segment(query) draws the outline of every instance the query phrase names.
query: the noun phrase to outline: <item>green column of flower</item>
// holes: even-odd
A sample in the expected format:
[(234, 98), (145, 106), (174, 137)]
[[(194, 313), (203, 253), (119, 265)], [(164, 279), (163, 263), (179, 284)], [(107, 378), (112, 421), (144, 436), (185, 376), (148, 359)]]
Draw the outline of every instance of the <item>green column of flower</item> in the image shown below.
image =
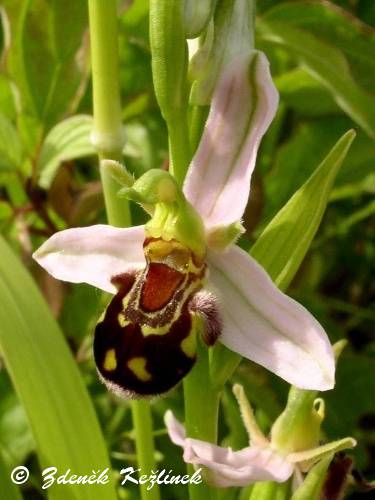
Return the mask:
[[(94, 122), (93, 141), (98, 149), (100, 160), (106, 159), (121, 160), (124, 141), (124, 134), (121, 119), (121, 108), (119, 82), (118, 42), (117, 33), (117, 0), (89, 0), (89, 13), (91, 48), (93, 91)], [(151, 413), (149, 403), (145, 401), (132, 401), (132, 410), (136, 439), (137, 456), (139, 467), (145, 475), (155, 468)], [(108, 219), (109, 223), (121, 227), (128, 226), (130, 222), (129, 208), (126, 200), (117, 198), (117, 193), (121, 186), (112, 177), (109, 169), (101, 168), (101, 172)], [(157, 485), (147, 492), (146, 485), (141, 488), (142, 499), (158, 500), (160, 497)]]

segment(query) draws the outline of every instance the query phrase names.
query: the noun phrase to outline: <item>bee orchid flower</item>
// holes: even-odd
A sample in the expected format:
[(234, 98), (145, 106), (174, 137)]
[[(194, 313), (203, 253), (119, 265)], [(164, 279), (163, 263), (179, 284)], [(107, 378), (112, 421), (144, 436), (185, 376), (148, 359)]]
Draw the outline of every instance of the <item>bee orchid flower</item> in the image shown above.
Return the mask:
[[(284, 411), (274, 425), (271, 431), (271, 439), (267, 438), (258, 426), (250, 404), (247, 400), (242, 386), (234, 385), (233, 390), (239, 404), (242, 418), (249, 437), (250, 446), (237, 451), (200, 440), (186, 437), (186, 432), (182, 424), (176, 419), (171, 411), (167, 411), (164, 418), (169, 436), (173, 443), (183, 448), (183, 457), (185, 462), (192, 464), (196, 467), (203, 467), (205, 481), (217, 487), (246, 486), (259, 481), (269, 481), (284, 482), (293, 476), (293, 489), (297, 489), (303, 481), (303, 475), (309, 471), (317, 462), (341, 450), (354, 447), (357, 441), (349, 437), (318, 446), (318, 436), (321, 422), (324, 417), (324, 404), (319, 398), (312, 402), (311, 412), (308, 416), (303, 429), (298, 429), (302, 436), (296, 437), (289, 434), (294, 433), (289, 428), (288, 443), (281, 445), (281, 441), (277, 435), (280, 431), (280, 426), (288, 410)], [(293, 388), (293, 396), (299, 393)]]
[(227, 66), (217, 84), (201, 141), (190, 165), (182, 192), (168, 172), (152, 169), (124, 191), (125, 196), (142, 204), (151, 212), (151, 219), (145, 226), (118, 228), (105, 225), (68, 229), (55, 234), (33, 254), (37, 262), (56, 278), (75, 283), (84, 282), (116, 295), (97, 324), (94, 346), (95, 358), (100, 375), (110, 388), (128, 396), (146, 396), (163, 393), (175, 385), (193, 366), (196, 355), (197, 320), (203, 320), (204, 341), (211, 346), (217, 339), (230, 349), (272, 371), (292, 384), (302, 388), (321, 390), (331, 389), (334, 384), (334, 358), (332, 348), (323, 328), (304, 307), (277, 289), (263, 268), (234, 242), (241, 232), (241, 219), (249, 197), (250, 181), (259, 144), (274, 116), (278, 105), (278, 95), (271, 78), (268, 61), (263, 53), (254, 50), (250, 55), (239, 57)]

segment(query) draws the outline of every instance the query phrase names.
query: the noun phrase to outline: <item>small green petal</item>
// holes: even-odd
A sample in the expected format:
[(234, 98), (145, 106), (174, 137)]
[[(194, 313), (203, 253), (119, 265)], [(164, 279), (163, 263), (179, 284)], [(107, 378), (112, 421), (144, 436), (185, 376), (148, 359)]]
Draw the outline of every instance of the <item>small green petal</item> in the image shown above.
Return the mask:
[(233, 387), (233, 392), (238, 402), (240, 408), (242, 420), (247, 431), (249, 436), (250, 444), (255, 446), (264, 447), (269, 447), (269, 442), (259, 427), (257, 423), (251, 406), (245, 394), (243, 386), (236, 383)]
[(350, 437), (347, 437), (312, 449), (294, 453), (289, 454), (287, 458), (288, 461), (294, 463), (299, 463), (302, 470), (309, 470), (310, 467), (317, 462), (325, 458), (329, 455), (334, 454), (344, 449), (356, 447), (356, 440)]
[(235, 243), (239, 236), (245, 232), (244, 228), (240, 222), (236, 222), (226, 226), (218, 227), (208, 233), (207, 237), (208, 245), (210, 248), (218, 251), (222, 251), (230, 245)]

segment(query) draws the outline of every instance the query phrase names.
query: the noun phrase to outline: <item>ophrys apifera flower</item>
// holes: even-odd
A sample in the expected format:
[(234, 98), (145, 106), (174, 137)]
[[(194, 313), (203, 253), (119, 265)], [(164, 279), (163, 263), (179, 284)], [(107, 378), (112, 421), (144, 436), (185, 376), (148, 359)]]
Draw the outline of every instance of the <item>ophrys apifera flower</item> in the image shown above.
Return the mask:
[(170, 389), (189, 372), (196, 359), (196, 330), (202, 330), (205, 342), (211, 346), (217, 339), (230, 349), (262, 365), (296, 386), (321, 390), (332, 389), (334, 382), (334, 360), (332, 348), (322, 327), (306, 309), (276, 288), (267, 274), (247, 253), (234, 244), (241, 231), (241, 219), (247, 203), (258, 146), (276, 111), (278, 100), (277, 92), (272, 82), (267, 59), (262, 53), (255, 51), (249, 56), (238, 58), (224, 71), (215, 90), (209, 115), (199, 147), (190, 165), (182, 192), (168, 173), (160, 170), (149, 171), (124, 192), (125, 196), (142, 204), (152, 213), (147, 225), (122, 229), (104, 225), (70, 229), (55, 234), (37, 250), (33, 257), (51, 274), (59, 279), (76, 283), (85, 282), (115, 295), (97, 325), (94, 346), (95, 357), (99, 373), (110, 388), (130, 396), (146, 396), (162, 393)]

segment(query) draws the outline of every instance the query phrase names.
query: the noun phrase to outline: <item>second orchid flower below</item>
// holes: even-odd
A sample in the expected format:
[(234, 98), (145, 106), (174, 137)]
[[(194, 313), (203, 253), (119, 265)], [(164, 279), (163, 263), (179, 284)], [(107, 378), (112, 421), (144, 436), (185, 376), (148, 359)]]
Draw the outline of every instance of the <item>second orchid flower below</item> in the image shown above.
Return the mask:
[[(249, 446), (239, 451), (234, 451), (230, 448), (221, 447), (211, 443), (186, 437), (185, 429), (169, 410), (165, 416), (165, 422), (170, 437), (173, 442), (184, 449), (183, 457), (186, 462), (198, 467), (203, 467), (206, 482), (219, 487), (244, 486), (260, 481), (270, 481), (283, 482), (293, 477), (292, 489), (296, 490), (302, 483), (304, 479), (304, 474), (311, 470), (315, 464), (341, 450), (354, 447), (357, 442), (351, 438), (346, 438), (319, 446), (320, 425), (324, 417), (324, 402), (320, 399), (315, 399), (315, 393), (308, 391), (302, 391), (291, 387), (287, 406), (283, 413), (279, 416), (271, 430), (270, 439), (266, 437), (258, 426), (251, 407), (246, 397), (242, 386), (236, 385), (232, 387), (239, 404), (244, 425), (249, 435)], [(300, 424), (286, 429), (286, 421)]]

